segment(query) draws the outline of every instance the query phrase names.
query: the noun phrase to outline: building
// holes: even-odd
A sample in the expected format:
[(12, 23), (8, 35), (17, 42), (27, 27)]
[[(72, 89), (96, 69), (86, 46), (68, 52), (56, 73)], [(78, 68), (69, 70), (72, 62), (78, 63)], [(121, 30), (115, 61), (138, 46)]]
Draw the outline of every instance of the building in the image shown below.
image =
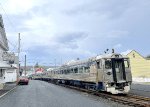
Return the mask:
[(148, 59), (143, 56), (136, 51), (134, 50), (131, 51), (125, 54), (130, 58), (130, 61), (132, 74), (134, 78), (150, 78), (150, 59)]
[(28, 76), (34, 74), (35, 74), (34, 66), (26, 66), (26, 73), (25, 70), (25, 66), (21, 66), (20, 69), (22, 69), (21, 76), (26, 76), (24, 75)]
[(3, 52), (10, 50), (9, 49), (7, 40), (4, 26), (1, 14), (0, 16), (0, 61), (4, 60), (3, 59), (2, 56)]
[(0, 89), (2, 89), (4, 84), (4, 78), (5, 80), (4, 74), (6, 69), (10, 67), (10, 65), (9, 65), (5, 62), (3, 60), (3, 52), (10, 50), (9, 49), (7, 40), (4, 26), (2, 17), (0, 14)]
[(17, 76), (18, 72), (17, 74), (18, 67), (17, 63), (18, 65), (18, 55), (17, 57), (14, 53), (10, 52), (4, 52), (3, 55), (3, 61), (5, 61), (12, 67), (7, 68), (4, 73), (4, 78), (5, 76), (4, 80), (7, 84), (8, 81), (9, 83), (12, 82), (16, 82), (17, 80)]
[[(15, 54), (14, 54), (10, 52), (7, 51), (9, 50), (8, 43), (6, 35), (4, 26), (3, 22), (2, 15), (0, 15), (0, 89), (3, 89), (4, 86), (6, 81), (8, 82), (15, 81), (14, 78), (16, 79), (16, 73), (17, 73), (16, 69), (18, 68), (16, 66), (17, 62), (15, 65), (15, 61), (17, 61), (16, 58)], [(13, 81), (12, 79), (13, 76)]]
[(12, 65), (9, 69), (8, 67), (4, 73), (4, 78), (5, 76), (4, 81), (6, 83), (13, 83), (17, 81), (17, 64), (12, 64)]

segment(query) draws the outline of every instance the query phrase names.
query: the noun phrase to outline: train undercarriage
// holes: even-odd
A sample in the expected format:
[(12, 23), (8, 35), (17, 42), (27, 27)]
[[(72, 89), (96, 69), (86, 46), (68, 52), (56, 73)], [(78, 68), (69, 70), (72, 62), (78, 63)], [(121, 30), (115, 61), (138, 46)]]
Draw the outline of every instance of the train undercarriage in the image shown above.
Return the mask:
[(131, 87), (130, 83), (127, 82), (123, 83), (113, 83), (105, 84), (101, 82), (100, 82), (97, 84), (93, 82), (87, 82), (83, 81), (71, 80), (58, 79), (42, 78), (37, 79), (40, 80), (45, 81), (57, 84), (62, 84), (66, 85), (73, 86), (81, 88), (90, 90), (101, 91), (108, 92), (112, 94), (128, 94), (128, 91), (129, 93)]

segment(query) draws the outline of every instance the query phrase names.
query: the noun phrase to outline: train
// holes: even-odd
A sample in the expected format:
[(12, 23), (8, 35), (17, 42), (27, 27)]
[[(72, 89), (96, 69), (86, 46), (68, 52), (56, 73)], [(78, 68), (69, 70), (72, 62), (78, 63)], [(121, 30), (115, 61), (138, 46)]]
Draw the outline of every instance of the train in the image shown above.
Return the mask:
[(90, 89), (98, 91), (103, 91), (108, 92), (114, 94), (128, 94), (131, 88), (132, 78), (130, 63), (130, 61), (128, 57), (120, 54), (115, 53), (111, 53), (109, 54), (105, 54), (94, 57), (84, 60), (74, 60), (64, 64), (62, 66), (52, 69), (48, 71), (47, 76), (48, 77), (52, 80), (50, 81), (55, 81), (55, 83), (65, 84), (67, 85), (71, 85), (84, 88), (86, 89)]

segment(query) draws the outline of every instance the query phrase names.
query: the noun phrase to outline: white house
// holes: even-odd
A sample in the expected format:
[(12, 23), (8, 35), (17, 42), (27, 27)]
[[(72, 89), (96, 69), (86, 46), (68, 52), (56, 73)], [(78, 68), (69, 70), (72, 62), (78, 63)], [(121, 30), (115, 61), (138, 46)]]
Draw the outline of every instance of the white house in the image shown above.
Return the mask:
[(0, 16), (0, 89), (2, 89), (4, 85), (5, 82), (4, 81), (5, 78), (4, 77), (5, 70), (10, 67), (12, 67), (10, 65), (3, 61), (3, 56), (2, 58), (3, 52), (10, 50), (9, 49), (7, 40), (4, 26), (1, 14)]
[[(12, 60), (13, 62), (12, 58), (14, 58), (10, 56), (13, 54), (9, 54), (7, 51), (9, 50), (8, 43), (6, 35), (4, 26), (2, 17), (0, 14), (0, 89), (3, 89), (3, 87), (6, 81), (10, 81), (8, 78), (10, 78), (11, 80), (11, 81), (14, 81), (14, 78), (16, 78), (16, 76), (13, 76), (14, 75), (16, 75), (16, 67), (14, 66)], [(13, 80), (11, 78), (10, 77), (11, 74), (13, 77)], [(9, 56), (11, 57), (8, 57)]]
[(5, 74), (4, 76), (6, 69), (11, 68), (11, 66), (5, 62), (1, 61), (0, 62), (0, 89), (3, 89), (3, 87), (5, 83)]
[(17, 81), (18, 73), (18, 55), (17, 57), (14, 53), (10, 52), (4, 52), (3, 55), (3, 61), (6, 61), (7, 63), (8, 64), (12, 67), (8, 67), (5, 71), (4, 76), (4, 80), (6, 83), (9, 82), (16, 82)]
[(10, 68), (7, 68), (5, 72), (4, 73), (4, 82), (7, 83), (12, 83), (17, 81), (17, 64), (12, 64)]

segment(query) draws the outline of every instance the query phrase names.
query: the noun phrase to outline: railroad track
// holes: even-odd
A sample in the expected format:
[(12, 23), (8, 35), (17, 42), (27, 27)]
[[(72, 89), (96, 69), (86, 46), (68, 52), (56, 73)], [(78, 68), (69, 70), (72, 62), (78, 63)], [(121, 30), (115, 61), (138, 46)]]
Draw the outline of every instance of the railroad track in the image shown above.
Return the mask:
[[(103, 98), (116, 102), (126, 105), (134, 107), (150, 107), (150, 98), (148, 97), (141, 96), (132, 94), (122, 95), (112, 95), (112, 94), (100, 91), (100, 92), (94, 90), (90, 90), (78, 87), (67, 85), (61, 84), (57, 84), (53, 82), (47, 81), (45, 81), (56, 85), (57, 85), (72, 89), (88, 93), (89, 94), (95, 95), (100, 97)], [(42, 81), (44, 81), (43, 79)]]
[[(72, 89), (78, 90), (83, 92), (87, 92), (86, 93), (98, 96), (112, 101), (117, 102), (122, 104), (127, 105), (134, 107), (150, 107), (150, 98), (148, 97), (140, 96), (131, 94), (125, 95), (113, 95), (109, 93), (103, 92), (98, 92), (94, 90), (89, 90), (73, 86), (66, 85), (62, 84), (56, 84), (57, 85)], [(52, 83), (54, 84), (56, 83)]]

